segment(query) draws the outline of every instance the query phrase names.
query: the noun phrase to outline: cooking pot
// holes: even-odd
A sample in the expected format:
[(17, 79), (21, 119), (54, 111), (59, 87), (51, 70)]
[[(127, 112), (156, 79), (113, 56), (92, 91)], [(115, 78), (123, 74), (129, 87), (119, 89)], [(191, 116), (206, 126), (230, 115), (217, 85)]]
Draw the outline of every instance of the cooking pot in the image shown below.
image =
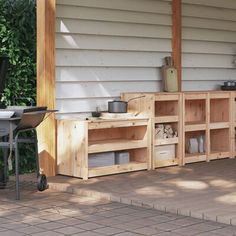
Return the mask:
[(144, 95), (142, 96), (141, 96), (129, 99), (128, 101), (117, 101), (119, 100), (109, 101), (108, 104), (108, 112), (111, 113), (127, 113), (128, 103), (132, 100), (138, 99), (146, 96)]

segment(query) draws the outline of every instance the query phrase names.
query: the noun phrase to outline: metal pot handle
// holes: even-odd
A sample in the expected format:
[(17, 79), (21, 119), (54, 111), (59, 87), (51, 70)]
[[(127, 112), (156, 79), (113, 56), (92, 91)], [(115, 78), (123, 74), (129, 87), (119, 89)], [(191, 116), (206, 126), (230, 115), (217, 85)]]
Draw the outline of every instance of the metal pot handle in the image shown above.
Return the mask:
[(146, 96), (144, 95), (141, 96), (132, 98), (127, 101), (128, 104), (131, 100), (133, 100), (138, 99)]

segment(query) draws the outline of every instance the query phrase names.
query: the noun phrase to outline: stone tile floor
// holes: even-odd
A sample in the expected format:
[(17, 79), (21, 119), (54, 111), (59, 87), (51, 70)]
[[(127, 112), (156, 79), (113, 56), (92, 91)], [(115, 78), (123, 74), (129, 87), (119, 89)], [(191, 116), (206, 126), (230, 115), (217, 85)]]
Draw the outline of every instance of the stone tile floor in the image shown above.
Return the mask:
[(43, 192), (36, 192), (36, 185), (32, 182), (21, 182), (21, 200), (17, 201), (15, 199), (14, 183), (10, 181), (6, 189), (0, 191), (0, 236), (19, 236), (23, 235), (42, 236), (57, 236), (64, 235), (95, 236), (110, 235), (123, 236), (146, 235), (169, 236), (190, 236), (194, 235), (203, 236), (236, 236), (236, 227), (219, 223), (174, 214), (166, 213), (162, 211), (124, 204), (101, 199), (94, 196), (89, 197), (68, 193), (64, 193), (49, 189)]
[(190, 164), (183, 167), (174, 167), (160, 168), (153, 171), (148, 171), (130, 172), (130, 173), (92, 178), (86, 181), (76, 178), (61, 176), (49, 178), (50, 188), (57, 190), (70, 192), (89, 196), (91, 195), (115, 201), (132, 205), (153, 207), (158, 210), (209, 220), (234, 225), (236, 226), (236, 159), (225, 159), (215, 161)]

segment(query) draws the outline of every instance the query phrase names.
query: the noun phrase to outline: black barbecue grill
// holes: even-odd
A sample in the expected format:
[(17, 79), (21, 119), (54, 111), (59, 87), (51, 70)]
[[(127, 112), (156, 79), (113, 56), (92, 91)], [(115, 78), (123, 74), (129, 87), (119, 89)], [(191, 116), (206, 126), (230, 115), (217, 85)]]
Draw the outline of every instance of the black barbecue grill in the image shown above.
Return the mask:
[[(35, 148), (36, 170), (37, 168), (38, 185), (37, 183), (38, 190), (42, 191), (47, 188), (47, 180), (45, 175), (40, 174), (39, 167), (37, 139), (37, 133), (35, 129), (43, 120), (46, 113), (51, 111), (44, 107), (7, 107), (6, 109), (0, 110), (0, 136), (3, 140), (0, 144), (0, 148), (6, 148), (10, 150), (10, 155), (4, 155), (4, 167), (5, 167), (4, 171), (5, 181), (7, 181), (7, 168), (8, 164), (7, 163), (8, 159), (12, 157), (12, 152), (14, 149), (15, 157), (15, 165), (16, 187), (16, 197), (17, 201), (20, 197), (19, 190), (19, 158), (18, 143), (30, 143), (34, 144)], [(29, 138), (21, 138), (21, 134), (26, 131), (30, 131), (31, 129), (33, 136)], [(1, 117), (3, 113), (9, 111), (13, 111), (14, 115), (8, 118), (4, 117)]]
[[(37, 175), (37, 184), (38, 190), (42, 191), (47, 188), (47, 181), (46, 176), (40, 173), (39, 169), (38, 148), (37, 133), (35, 128), (45, 119), (45, 114), (53, 112), (56, 110), (47, 110), (47, 107), (28, 106), (24, 107), (20, 106), (11, 106), (4, 109), (0, 109), (0, 138), (2, 139), (0, 143), (0, 148), (3, 148), (4, 152), (3, 158), (4, 160), (4, 182), (6, 183), (8, 179), (7, 174), (8, 162), (11, 158), (13, 150), (15, 155), (15, 166), (16, 188), (16, 197), (17, 201), (20, 197), (19, 186), (19, 158), (18, 143), (30, 143), (34, 144), (35, 148), (35, 152)], [(0, 57), (0, 93), (2, 93), (4, 88), (6, 73), (7, 62), (7, 57)], [(32, 137), (28, 138), (22, 138), (21, 134), (27, 131), (32, 131)], [(1, 107), (4, 107), (4, 104), (1, 104)]]

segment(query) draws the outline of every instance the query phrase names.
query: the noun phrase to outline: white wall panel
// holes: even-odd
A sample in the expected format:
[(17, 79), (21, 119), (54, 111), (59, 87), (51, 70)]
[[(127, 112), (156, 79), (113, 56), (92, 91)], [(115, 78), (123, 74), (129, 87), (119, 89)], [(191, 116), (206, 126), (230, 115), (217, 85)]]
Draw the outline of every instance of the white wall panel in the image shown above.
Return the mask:
[(119, 11), (111, 9), (97, 8), (88, 7), (74, 6), (58, 5), (57, 8), (57, 17), (59, 18), (76, 19), (91, 20), (104, 21), (119, 22), (136, 23), (148, 24), (161, 25), (167, 25), (171, 26), (172, 23), (170, 18), (169, 15), (152, 13), (148, 12), (138, 12), (126, 10)]
[(171, 2), (158, 0), (62, 0), (57, 0), (56, 17), (56, 103), (60, 113), (73, 113), (90, 112), (96, 109), (97, 105), (102, 110), (107, 109), (107, 101), (119, 97), (121, 92), (153, 92), (161, 90), (161, 73), (160, 68), (163, 64), (164, 57), (171, 55)]
[(153, 51), (160, 52), (171, 52), (171, 39), (163, 39), (139, 37), (139, 38), (135, 37), (109, 36), (91, 35), (87, 35), (75, 34), (71, 35), (58, 33), (56, 36), (56, 47), (59, 49), (77, 49), (100, 50), (116, 50), (125, 51), (123, 50), (132, 51), (146, 51), (155, 52)]
[(236, 66), (232, 63), (236, 57), (236, 4), (235, 0), (206, 0), (183, 0), (183, 62), (183, 69), (182, 73), (183, 85), (183, 90), (205, 90), (220, 89), (220, 85), (223, 85), (223, 82), (227, 80), (236, 80)]
[(108, 66), (119, 66), (126, 67), (124, 66), (130, 67), (128, 66), (135, 67), (160, 67), (163, 63), (163, 59), (168, 53), (148, 52), (131, 52), (115, 51), (85, 50), (79, 50), (81, 51), (73, 50), (58, 50), (56, 53), (56, 65), (59, 66), (103, 66), (101, 67)]
[(156, 13), (165, 14), (171, 14), (171, 3), (158, 0), (98, 0), (57, 0), (57, 4), (60, 5), (60, 4), (67, 5), (78, 6), (103, 8), (105, 9), (126, 10), (142, 12)]
[(131, 23), (109, 22), (94, 21), (84, 20), (60, 19), (62, 18), (56, 20), (56, 32), (70, 33), (75, 34), (85, 34), (100, 35), (123, 36), (134, 36), (138, 37), (157, 38), (171, 38), (171, 27), (169, 26), (156, 25), (138, 24)]
[(159, 68), (131, 67), (89, 67), (91, 68), (85, 67), (56, 67), (56, 74), (57, 82), (63, 82), (67, 83), (74, 82), (84, 82), (86, 77), (86, 82), (90, 81), (93, 82), (98, 81), (96, 82), (111, 81), (123, 81), (121, 82), (130, 81), (152, 81), (161, 80), (161, 71)]

